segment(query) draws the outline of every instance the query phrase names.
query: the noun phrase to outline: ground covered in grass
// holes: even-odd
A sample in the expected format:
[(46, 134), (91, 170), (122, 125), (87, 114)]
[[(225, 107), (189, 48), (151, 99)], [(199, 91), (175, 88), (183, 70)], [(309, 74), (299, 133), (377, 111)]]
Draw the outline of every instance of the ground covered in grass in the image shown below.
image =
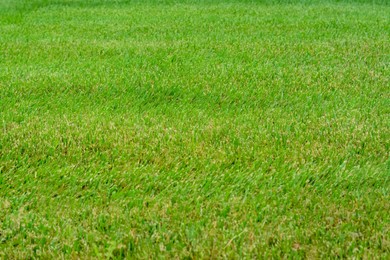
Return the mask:
[(0, 0), (0, 258), (10, 259), (43, 258), (112, 258), (135, 257), (139, 258), (172, 257), (184, 258), (329, 257), (388, 258), (390, 253), (389, 183), (390, 75), (390, 6), (383, 1), (291, 1), (284, 3), (269, 1), (144, 1)]

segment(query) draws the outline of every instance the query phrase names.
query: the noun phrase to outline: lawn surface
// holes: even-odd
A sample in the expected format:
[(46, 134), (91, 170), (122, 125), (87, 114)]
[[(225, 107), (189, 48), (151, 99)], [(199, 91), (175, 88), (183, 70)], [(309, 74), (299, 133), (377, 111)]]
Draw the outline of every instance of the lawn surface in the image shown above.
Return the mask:
[(389, 194), (390, 190), (390, 6), (387, 1), (243, 1), (218, 1), (0, 0), (0, 259), (58, 258), (255, 258), (284, 257), (325, 258), (329, 257), (386, 258), (390, 256)]

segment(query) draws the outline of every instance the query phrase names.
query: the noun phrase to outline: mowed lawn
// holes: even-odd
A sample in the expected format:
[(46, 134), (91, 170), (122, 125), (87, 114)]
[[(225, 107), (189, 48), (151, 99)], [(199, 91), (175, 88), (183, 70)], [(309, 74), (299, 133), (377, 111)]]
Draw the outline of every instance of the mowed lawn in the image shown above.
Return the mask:
[(212, 258), (347, 258), (387, 259), (390, 255), (390, 159), (390, 5), (386, 1), (219, 1), (0, 0), (0, 259), (153, 258), (203, 259)]

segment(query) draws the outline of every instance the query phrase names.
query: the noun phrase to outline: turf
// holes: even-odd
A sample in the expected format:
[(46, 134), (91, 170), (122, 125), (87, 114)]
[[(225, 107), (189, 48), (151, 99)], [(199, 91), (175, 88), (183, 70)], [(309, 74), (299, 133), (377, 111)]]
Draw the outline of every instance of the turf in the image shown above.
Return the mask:
[(388, 258), (390, 254), (389, 182), (390, 174), (390, 87), (390, 5), (385, 1), (144, 1), (0, 0), (0, 259), (53, 258), (195, 258)]

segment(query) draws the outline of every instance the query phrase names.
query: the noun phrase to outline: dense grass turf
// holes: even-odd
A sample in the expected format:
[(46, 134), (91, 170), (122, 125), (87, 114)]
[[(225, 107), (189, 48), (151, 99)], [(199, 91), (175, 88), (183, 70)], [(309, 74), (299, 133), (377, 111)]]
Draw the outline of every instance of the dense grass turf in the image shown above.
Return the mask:
[(191, 258), (282, 257), (287, 256), (388, 258), (390, 245), (389, 191), (390, 163), (389, 158), (390, 114), (389, 68), (390, 6), (384, 1), (293, 1), (289, 3), (238, 1), (143, 1), (0, 0), (0, 258), (11, 259), (37, 257), (49, 258), (170, 257)]

